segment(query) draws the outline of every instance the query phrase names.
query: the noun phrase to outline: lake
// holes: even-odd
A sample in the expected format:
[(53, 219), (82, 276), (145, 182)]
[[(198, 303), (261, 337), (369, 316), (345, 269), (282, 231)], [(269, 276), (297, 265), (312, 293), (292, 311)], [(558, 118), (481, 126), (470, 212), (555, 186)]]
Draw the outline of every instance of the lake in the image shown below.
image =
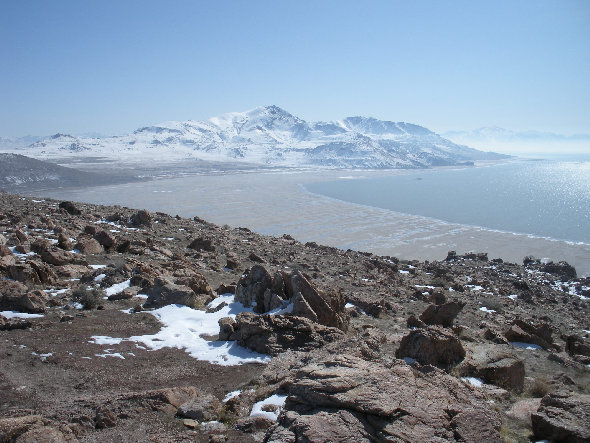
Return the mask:
[(402, 213), (427, 217), (447, 222), (568, 241), (590, 243), (590, 162), (545, 161), (518, 161), (491, 166), (463, 169), (446, 169), (419, 171), (399, 175), (362, 179), (347, 179), (305, 185), (308, 191), (344, 201), (386, 209)]

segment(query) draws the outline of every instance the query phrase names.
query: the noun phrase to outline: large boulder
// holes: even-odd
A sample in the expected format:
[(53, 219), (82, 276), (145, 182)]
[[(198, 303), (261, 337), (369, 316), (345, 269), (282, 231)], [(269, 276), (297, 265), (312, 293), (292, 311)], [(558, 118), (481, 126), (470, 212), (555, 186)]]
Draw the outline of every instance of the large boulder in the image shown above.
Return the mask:
[(76, 207), (72, 202), (68, 201), (64, 201), (59, 204), (59, 208), (64, 210), (68, 213), (72, 215), (81, 215), (81, 210)]
[(590, 441), (590, 395), (584, 394), (579, 394), (571, 392), (559, 391), (545, 396), (541, 401), (541, 405), (537, 412), (531, 415), (533, 430), (536, 440), (546, 440), (558, 442), (564, 442), (581, 443)]
[(174, 304), (185, 305), (192, 308), (199, 307), (198, 298), (194, 291), (189, 286), (178, 285), (167, 282), (164, 280), (157, 279), (156, 283), (145, 291), (148, 296), (148, 298), (144, 305), (145, 308), (159, 308), (168, 305)]
[(590, 341), (579, 336), (575, 335), (569, 335), (566, 340), (566, 348), (567, 352), (575, 358), (583, 360), (586, 364), (590, 363)]
[(55, 423), (39, 415), (27, 415), (27, 416), (4, 418), (0, 418), (0, 442), (9, 442), (28, 443), (43, 442), (62, 443), (69, 442), (73, 443), (78, 441), (74, 434), (68, 426)]
[(278, 424), (269, 429), (264, 439), (268, 442), (303, 441), (338, 441), (347, 442), (370, 441), (430, 441), (499, 442), (500, 417), (486, 402), (484, 397), (456, 379), (439, 370), (418, 371), (402, 362), (396, 361), (388, 365), (378, 362), (369, 361), (349, 355), (324, 355), (319, 358), (311, 358), (310, 362), (295, 363), (290, 376), (281, 384), (283, 393), (288, 395), (285, 406), (285, 413), (279, 416)]
[(59, 248), (55, 247), (50, 247), (43, 250), (40, 254), (42, 260), (46, 263), (57, 266), (63, 266), (69, 264), (87, 264), (86, 260), (78, 254), (71, 253)]
[(488, 383), (493, 384), (511, 390), (518, 392), (522, 392), (524, 386), (525, 370), (524, 363), (514, 355), (503, 353), (494, 353), (486, 355), (484, 361), (479, 362), (475, 368), (473, 375), (484, 380)]
[(451, 327), (455, 318), (466, 304), (464, 302), (454, 301), (450, 302), (441, 304), (431, 304), (426, 309), (419, 317), (420, 320), (429, 325), (440, 325), (446, 327)]
[(220, 340), (236, 340), (239, 345), (261, 353), (275, 356), (287, 350), (307, 351), (321, 347), (330, 342), (340, 339), (344, 336), (343, 332), (339, 329), (318, 324), (306, 318), (288, 315), (270, 315), (266, 314), (260, 315), (247, 312), (238, 315), (234, 321), (227, 317), (220, 320)]
[(293, 311), (293, 315), (299, 315), (310, 319), (325, 326), (334, 327), (344, 330), (347, 329), (349, 318), (345, 308), (345, 301), (343, 296), (340, 292), (334, 291), (329, 292), (319, 291), (301, 272), (295, 271), (291, 274), (283, 273), (283, 278), (288, 298), (295, 303)]
[(191, 241), (191, 242), (187, 247), (191, 249), (197, 250), (201, 250), (209, 252), (213, 252), (215, 251), (215, 247), (213, 244), (212, 240), (207, 238), (200, 237)]
[(150, 227), (152, 223), (152, 218), (149, 212), (145, 210), (141, 210), (136, 213), (130, 217), (130, 223), (135, 226), (145, 226)]
[(25, 285), (15, 281), (0, 280), (0, 310), (12, 310), (22, 312), (34, 313), (45, 312), (46, 295), (41, 291), (29, 291)]
[(426, 328), (413, 330), (403, 338), (398, 349), (394, 355), (398, 358), (410, 358), (415, 360), (424, 365), (432, 365), (449, 366), (461, 362), (465, 357), (466, 353), (460, 341), (452, 331), (438, 326), (429, 326)]
[(106, 249), (108, 249), (114, 246), (116, 242), (115, 238), (111, 233), (104, 230), (100, 230), (94, 234), (94, 239), (102, 246)]
[(104, 252), (103, 248), (98, 241), (91, 236), (87, 235), (82, 235), (78, 240), (74, 248), (78, 250), (83, 254), (98, 254)]

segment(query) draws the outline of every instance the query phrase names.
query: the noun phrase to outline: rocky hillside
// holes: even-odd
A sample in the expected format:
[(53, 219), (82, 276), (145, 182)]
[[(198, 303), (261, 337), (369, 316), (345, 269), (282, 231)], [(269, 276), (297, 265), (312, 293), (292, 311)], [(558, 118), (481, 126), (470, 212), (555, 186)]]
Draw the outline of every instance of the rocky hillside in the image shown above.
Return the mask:
[(0, 153), (0, 189), (13, 192), (30, 191), (34, 189), (40, 189), (64, 187), (76, 187), (104, 185), (138, 180), (137, 178), (127, 175), (114, 175), (110, 173), (94, 173), (61, 166), (53, 163), (38, 160), (17, 154)]
[(307, 122), (276, 106), (267, 106), (240, 113), (231, 113), (202, 122), (189, 121), (164, 123), (159, 125), (143, 127), (128, 135), (105, 138), (80, 138), (65, 134), (57, 134), (49, 138), (32, 144), (19, 152), (36, 158), (49, 159), (100, 157), (115, 161), (138, 162), (166, 162), (194, 159), (287, 167), (389, 168), (419, 168), (463, 164), (479, 160), (494, 160), (508, 157), (480, 151), (456, 144), (421, 126), (402, 122), (392, 122), (362, 117), (350, 117), (340, 121), (326, 122)]
[(102, 442), (137, 441), (255, 441), (278, 442), (309, 441), (449, 441), (476, 442), (548, 440), (561, 441), (590, 441), (590, 333), (589, 316), (590, 279), (580, 279), (567, 263), (542, 263), (528, 256), (521, 265), (477, 254), (458, 256), (452, 252), (442, 262), (416, 262), (299, 242), (288, 236), (264, 237), (243, 228), (220, 227), (203, 221), (123, 208), (43, 200), (0, 193), (0, 441), (69, 441)]

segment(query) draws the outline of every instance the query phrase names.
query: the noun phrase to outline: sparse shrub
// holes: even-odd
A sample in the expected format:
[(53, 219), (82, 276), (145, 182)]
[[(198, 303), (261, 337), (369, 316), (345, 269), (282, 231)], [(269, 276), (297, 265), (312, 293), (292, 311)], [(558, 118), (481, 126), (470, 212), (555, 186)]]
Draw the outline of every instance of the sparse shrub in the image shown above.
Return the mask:
[(72, 291), (72, 301), (82, 304), (83, 308), (87, 310), (94, 309), (100, 304), (105, 294), (104, 290), (95, 288), (91, 289), (85, 286), (81, 286)]
[(548, 394), (551, 390), (550, 384), (548, 382), (544, 377), (537, 377), (534, 382), (529, 389), (529, 393), (532, 397), (537, 398), (541, 398)]

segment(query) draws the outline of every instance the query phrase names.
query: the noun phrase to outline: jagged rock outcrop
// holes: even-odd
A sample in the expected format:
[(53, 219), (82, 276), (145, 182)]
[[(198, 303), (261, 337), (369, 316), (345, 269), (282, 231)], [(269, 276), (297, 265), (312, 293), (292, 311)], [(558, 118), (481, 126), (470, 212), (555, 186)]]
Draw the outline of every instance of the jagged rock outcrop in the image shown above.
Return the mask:
[(255, 312), (262, 313), (282, 306), (287, 302), (293, 304), (292, 315), (303, 317), (325, 326), (346, 330), (349, 318), (344, 308), (345, 300), (341, 293), (334, 291), (328, 292), (320, 291), (299, 271), (276, 273), (273, 277), (262, 265), (255, 265), (240, 278), (236, 287), (235, 300), (248, 307), (253, 306)]

